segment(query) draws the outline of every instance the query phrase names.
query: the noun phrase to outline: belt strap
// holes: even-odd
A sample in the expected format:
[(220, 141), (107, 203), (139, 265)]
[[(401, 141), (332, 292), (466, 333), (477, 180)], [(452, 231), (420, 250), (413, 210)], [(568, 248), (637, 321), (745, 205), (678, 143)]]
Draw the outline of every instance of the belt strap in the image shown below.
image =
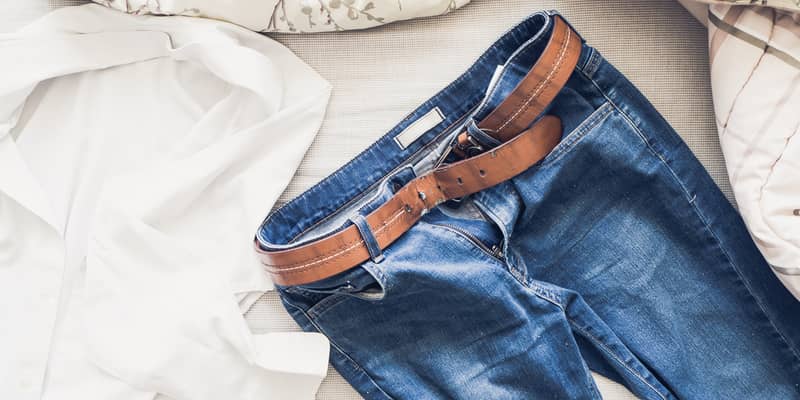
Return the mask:
[[(395, 193), (393, 197), (366, 217), (366, 221), (380, 249), (385, 249), (407, 231), (429, 210), (448, 200), (466, 196), (499, 184), (525, 171), (547, 155), (560, 141), (562, 130), (560, 120), (553, 116), (545, 116), (528, 129), (555, 97), (570, 77), (577, 63), (581, 48), (580, 38), (560, 16), (555, 16), (551, 37), (538, 61), (509, 96), (477, 126), (502, 142), (500, 146), (476, 156), (437, 168), (411, 181)], [(291, 249), (271, 251), (262, 250), (256, 240), (256, 248), (266, 269), (276, 284), (285, 286), (306, 284), (330, 277), (352, 268), (370, 259), (370, 251), (359, 230), (354, 224), (334, 234)]]

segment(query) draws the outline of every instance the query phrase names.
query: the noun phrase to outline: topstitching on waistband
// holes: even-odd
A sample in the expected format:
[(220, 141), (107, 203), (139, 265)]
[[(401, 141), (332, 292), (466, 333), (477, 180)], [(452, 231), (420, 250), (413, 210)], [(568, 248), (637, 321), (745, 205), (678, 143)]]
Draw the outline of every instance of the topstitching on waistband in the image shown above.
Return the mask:
[[(258, 238), (262, 248), (269, 249), (271, 244), (282, 247), (325, 221), (340, 210), (357, 201), (397, 169), (414, 162), (429, 153), (432, 147), (451, 137), (455, 130), (463, 124), (467, 117), (484, 112), (483, 103), (502, 100), (492, 99), (493, 95), (501, 96), (492, 92), (487, 96), (486, 92), (499, 66), (517, 62), (520, 57), (532, 55), (522, 53), (549, 36), (553, 20), (549, 13), (535, 13), (505, 33), (462, 75), (411, 113), (385, 135), (338, 170), (267, 217), (258, 232)], [(443, 120), (437, 125), (403, 148), (394, 139), (411, 125), (435, 108), (440, 109)], [(539, 55), (535, 52), (528, 62), (532, 64)], [(582, 55), (579, 64), (586, 61)]]

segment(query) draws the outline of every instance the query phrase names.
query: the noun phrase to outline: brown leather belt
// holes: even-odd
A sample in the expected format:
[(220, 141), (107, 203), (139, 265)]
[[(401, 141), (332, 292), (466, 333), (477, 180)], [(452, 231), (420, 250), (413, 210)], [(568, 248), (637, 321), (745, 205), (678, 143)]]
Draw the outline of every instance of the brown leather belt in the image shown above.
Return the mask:
[[(560, 16), (554, 16), (552, 34), (538, 61), (508, 97), (477, 126), (502, 143), (493, 149), (461, 161), (439, 167), (414, 179), (396, 192), (392, 198), (364, 218), (372, 235), (369, 240), (381, 249), (385, 249), (407, 231), (428, 211), (446, 201), (466, 196), (488, 188), (510, 179), (528, 169), (548, 154), (560, 140), (562, 131), (560, 120), (553, 116), (544, 116), (529, 128), (561, 90), (574, 70), (581, 52), (581, 39)], [(356, 225), (351, 225), (342, 231), (291, 249), (264, 252), (256, 241), (256, 248), (266, 269), (276, 284), (285, 286), (306, 284), (330, 277), (357, 266), (371, 258), (367, 244)], [(456, 150), (475, 143), (466, 132), (458, 136)]]

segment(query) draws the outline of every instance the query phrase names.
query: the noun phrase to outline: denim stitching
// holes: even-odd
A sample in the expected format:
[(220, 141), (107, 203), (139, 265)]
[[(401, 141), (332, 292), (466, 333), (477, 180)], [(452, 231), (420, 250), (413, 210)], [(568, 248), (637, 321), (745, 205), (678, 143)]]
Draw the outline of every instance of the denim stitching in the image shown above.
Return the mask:
[[(346, 243), (339, 247), (314, 258), (295, 263), (284, 265), (276, 269), (281, 273), (299, 273), (306, 269), (318, 264), (324, 263), (331, 259), (341, 255), (346, 254), (354, 250), (364, 242), (362, 238), (357, 241), (352, 243)], [(400, 209), (387, 222), (383, 224), (375, 231), (375, 235), (379, 234), (383, 231), (396, 223), (399, 219), (399, 217), (406, 213), (406, 209)], [(269, 267), (273, 267), (272, 265), (264, 264)]]
[(800, 369), (800, 355), (789, 343), (785, 337), (777, 327), (767, 313), (760, 299), (754, 295), (748, 282), (743, 279), (738, 266), (733, 260), (728, 251), (721, 245), (721, 241), (717, 235), (712, 229), (698, 208), (696, 202), (690, 203), (695, 213), (703, 224), (704, 228), (712, 235), (716, 243), (716, 247), (718, 247), (735, 271), (738, 279), (758, 306), (764, 318), (768, 321), (773, 330), (778, 336), (793, 356), (795, 369)]
[(538, 296), (556, 305), (563, 310), (564, 308), (563, 304), (565, 300), (558, 294), (533, 282), (527, 283), (526, 281), (523, 285), (534, 292)]
[(594, 130), (594, 128), (603, 123), (615, 108), (610, 103), (606, 102), (595, 110), (587, 119), (583, 121), (581, 125), (568, 135), (540, 164), (540, 168), (543, 169), (549, 165), (557, 161), (567, 154), (586, 136)]
[[(451, 88), (472, 75), (476, 72), (470, 67), (462, 75), (431, 98), (419, 106), (396, 125), (398, 127), (407, 121), (414, 115), (428, 106), (433, 105), (446, 92)], [(513, 39), (510, 33), (522, 29), (518, 26), (506, 30), (500, 38), (475, 61), (473, 65), (484, 63), (489, 56), (500, 48), (506, 47), (506, 43)], [(275, 215), (285, 208), (295, 203), (304, 197), (317, 192), (328, 178), (315, 184), (304, 192), (269, 214), (261, 223), (262, 227), (268, 224)], [(480, 101), (466, 113), (457, 118), (437, 135), (427, 144), (405, 158), (402, 164), (418, 155), (432, 144), (438, 142), (439, 138), (449, 131), (456, 123), (481, 105)], [(374, 184), (355, 195), (349, 200), (332, 212), (328, 216), (334, 215), (360, 197), (374, 185)], [(523, 23), (529, 21), (535, 17), (541, 15), (545, 17), (545, 22), (540, 31), (545, 30), (552, 20), (540, 11), (527, 16)], [(293, 237), (290, 242), (294, 240), (328, 218), (326, 217), (307, 228)], [(338, 174), (351, 163), (347, 163), (327, 176), (330, 177)], [(371, 145), (355, 156), (353, 160), (357, 159), (374, 147)], [(391, 136), (392, 130), (378, 140)], [(542, 37), (536, 37), (533, 43), (537, 42)], [(394, 170), (386, 174), (391, 174)]]
[[(476, 71), (471, 66), (460, 76), (431, 98), (423, 103), (401, 120), (396, 126), (398, 128), (414, 116), (417, 112), (422, 110), (438, 101), (443, 94), (464, 80), (473, 75)], [(512, 40), (510, 33), (520, 27), (514, 27), (507, 30), (498, 41), (477, 58), (473, 65), (483, 64), (490, 55), (490, 53), (496, 53), (497, 49), (506, 47), (506, 42)], [(282, 209), (294, 203), (304, 196), (313, 194), (318, 190), (325, 181), (325, 178), (299, 196), (291, 200), (274, 212), (267, 216), (262, 225), (264, 225), (277, 213)], [(411, 158), (435, 141), (435, 139), (407, 157), (406, 160)], [(327, 177), (336, 175), (351, 163), (347, 163), (339, 168)], [(372, 145), (362, 151), (351, 160), (357, 159), (372, 148)], [(393, 130), (377, 140), (379, 141), (390, 136)], [(528, 20), (542, 13), (534, 13), (527, 17)], [(453, 127), (454, 123), (443, 130), (442, 134)], [(546, 17), (545, 24), (541, 29), (545, 29), (549, 21)], [(455, 120), (457, 121), (465, 116), (463, 115)]]
[(639, 372), (635, 370), (622, 360), (608, 347), (600, 340), (590, 333), (581, 327), (571, 318), (564, 312), (565, 317), (573, 328), (581, 333), (591, 341), (603, 349), (601, 350), (611, 357), (618, 363), (655, 392), (662, 400), (667, 400), (667, 397), (650, 383)]
[(590, 78), (592, 78), (598, 69), (602, 58), (598, 51), (591, 47), (591, 53), (589, 57), (588, 61), (585, 66), (581, 69), (584, 75)]
[(362, 268), (363, 268), (369, 272), (373, 273), (378, 276), (376, 277), (383, 288), (384, 295), (388, 294), (389, 291), (392, 286), (386, 276), (381, 267), (373, 263), (374, 267), (370, 266), (369, 268), (362, 264)]
[[(454, 126), (477, 107), (477, 105), (471, 108), (467, 113), (458, 117), (450, 124), (428, 142), (413, 153), (409, 155), (400, 162), (397, 167), (389, 171), (382, 177), (378, 179), (372, 184), (354, 195), (348, 200), (338, 207), (291, 238), (288, 242), (290, 243), (338, 213), (343, 209), (363, 198), (364, 194), (372, 189), (384, 179), (407, 165), (409, 160), (415, 159), (433, 145), (439, 143), (442, 137), (446, 136)], [(338, 169), (316, 184), (268, 215), (262, 223), (262, 227), (269, 224), (272, 218), (279, 213), (285, 208), (298, 201), (302, 198), (313, 194), (320, 190), (325, 181), (338, 174), (352, 162), (360, 157), (372, 148), (375, 143), (357, 155), (346, 164)]]
[(303, 309), (283, 299), (282, 298), (283, 303), (301, 312), (312, 326), (313, 325), (316, 330), (326, 336), (331, 346), (346, 358), (352, 365), (356, 371), (364, 374), (376, 389), (388, 399), (393, 400), (394, 398), (386, 393), (375, 381), (372, 376), (334, 341), (331, 338)]
[(524, 287), (532, 291), (535, 295), (556, 306), (560, 309), (571, 326), (588, 336), (590, 340), (594, 342), (598, 345), (615, 360), (628, 370), (636, 377), (648, 386), (659, 395), (660, 398), (666, 400), (666, 398), (642, 376), (625, 363), (619, 358), (606, 346), (591, 334), (582, 329), (567, 315), (563, 300), (555, 293), (534, 283), (529, 284), (522, 282), (520, 282)]
[[(512, 65), (518, 62), (524, 52), (542, 41), (545, 36), (544, 34), (549, 29), (552, 24), (552, 19), (546, 19), (545, 23), (537, 34), (533, 38), (529, 39), (519, 46), (511, 55), (507, 61), (502, 64), (504, 70), (500, 79), (502, 79), (502, 75), (505, 74), (505, 66)], [(489, 93), (485, 96), (483, 101), (480, 104), (480, 109), (478, 113), (485, 111), (489, 101), (500, 91), (499, 85), (494, 85)]]
[[(298, 238), (334, 216), (339, 214), (341, 210), (362, 199), (364, 195), (385, 179), (408, 165), (410, 160), (416, 160), (431, 147), (440, 143), (443, 138), (453, 133), (452, 129), (465, 119), (465, 117), (471, 114), (481, 104), (476, 104), (466, 112), (457, 118), (427, 143), (414, 152), (399, 162), (398, 166), (389, 171), (370, 185), (352, 196), (346, 201), (325, 216), (316, 221), (308, 227), (291, 238), (288, 243), (294, 242)], [(348, 163), (335, 171), (309, 189), (271, 213), (262, 225), (269, 223), (269, 219), (274, 215), (280, 212), (283, 208), (305, 196), (310, 195), (321, 189), (320, 186), (329, 178), (336, 175), (350, 163)], [(360, 157), (366, 152), (370, 150), (371, 146), (349, 161), (351, 162)], [(383, 136), (382, 138), (377, 141), (383, 140)]]
[(313, 306), (309, 307), (308, 314), (311, 317), (318, 318), (325, 314), (326, 310), (327, 311), (351, 297), (343, 293), (334, 293), (320, 300), (316, 303)]
[[(703, 224), (704, 228), (709, 232), (716, 242), (716, 246), (722, 253), (735, 272), (739, 280), (745, 287), (749, 295), (755, 302), (761, 312), (762, 316), (768, 321), (774, 332), (778, 335), (785, 346), (793, 356), (794, 360), (793, 364), (796, 369), (800, 369), (800, 354), (790, 345), (788, 341), (771, 319), (760, 299), (754, 295), (752, 290), (747, 281), (743, 279), (739, 268), (730, 255), (721, 244), (721, 241), (705, 219), (694, 201), (689, 201), (692, 208), (697, 216)], [(630, 116), (615, 103), (598, 84), (594, 79), (587, 77), (605, 98), (609, 101), (625, 120), (627, 125), (633, 129), (647, 147), (649, 151), (659, 159), (665, 168), (669, 171), (673, 178), (686, 195), (688, 200), (692, 197), (689, 191), (681, 180), (660, 153), (655, 150), (644, 134), (632, 120)]]
[[(488, 216), (490, 221), (500, 230), (503, 236), (503, 252), (506, 256), (504, 262), (510, 273), (518, 280), (522, 280), (526, 279), (526, 274), (512, 260), (512, 254), (509, 252), (510, 234), (507, 230), (505, 225), (500, 217), (484, 203), (476, 199), (475, 203), (478, 208)], [(510, 196), (513, 196), (512, 190), (503, 185), (499, 188)]]
[(437, 228), (439, 230), (447, 232), (453, 235), (456, 239), (464, 244), (469, 248), (478, 254), (483, 258), (497, 263), (504, 266), (506, 264), (501, 260), (487, 253), (462, 234), (452, 229), (439, 225), (422, 221), (420, 222), (429, 226)]
[(579, 331), (585, 334), (594, 342), (603, 348), (603, 350), (648, 386), (652, 388), (662, 399), (666, 400), (666, 398), (643, 377), (634, 370), (633, 370), (601, 342), (592, 335), (582, 329), (568, 316), (562, 299), (554, 293), (546, 289), (534, 284), (530, 285), (523, 283), (523, 286), (530, 290), (539, 297), (555, 305), (561, 310), (568, 322)]
[(552, 84), (552, 79), (554, 75), (560, 71), (563, 66), (563, 61), (568, 54), (569, 42), (572, 33), (571, 29), (567, 29), (567, 35), (559, 51), (559, 54), (544, 81), (541, 82), (523, 103), (519, 107), (512, 116), (501, 125), (496, 131), (501, 131), (509, 124), (518, 118), (520, 114), (530, 108), (531, 101)]
[(594, 79), (584, 75), (598, 90), (603, 97), (613, 106), (626, 122), (635, 132), (645, 144), (651, 153), (657, 157), (666, 167), (686, 196), (687, 200), (691, 198), (691, 193), (679, 178), (675, 172), (668, 164), (661, 154), (653, 148), (652, 144), (633, 121), (630, 116), (613, 101)]

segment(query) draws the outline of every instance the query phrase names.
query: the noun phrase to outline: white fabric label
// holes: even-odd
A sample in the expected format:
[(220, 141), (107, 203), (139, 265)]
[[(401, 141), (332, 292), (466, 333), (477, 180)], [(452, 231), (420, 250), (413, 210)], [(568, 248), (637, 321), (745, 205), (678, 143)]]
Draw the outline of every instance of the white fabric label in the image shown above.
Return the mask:
[(436, 107), (418, 119), (397, 135), (394, 139), (401, 149), (405, 149), (425, 133), (443, 121), (444, 117), (439, 108)]

